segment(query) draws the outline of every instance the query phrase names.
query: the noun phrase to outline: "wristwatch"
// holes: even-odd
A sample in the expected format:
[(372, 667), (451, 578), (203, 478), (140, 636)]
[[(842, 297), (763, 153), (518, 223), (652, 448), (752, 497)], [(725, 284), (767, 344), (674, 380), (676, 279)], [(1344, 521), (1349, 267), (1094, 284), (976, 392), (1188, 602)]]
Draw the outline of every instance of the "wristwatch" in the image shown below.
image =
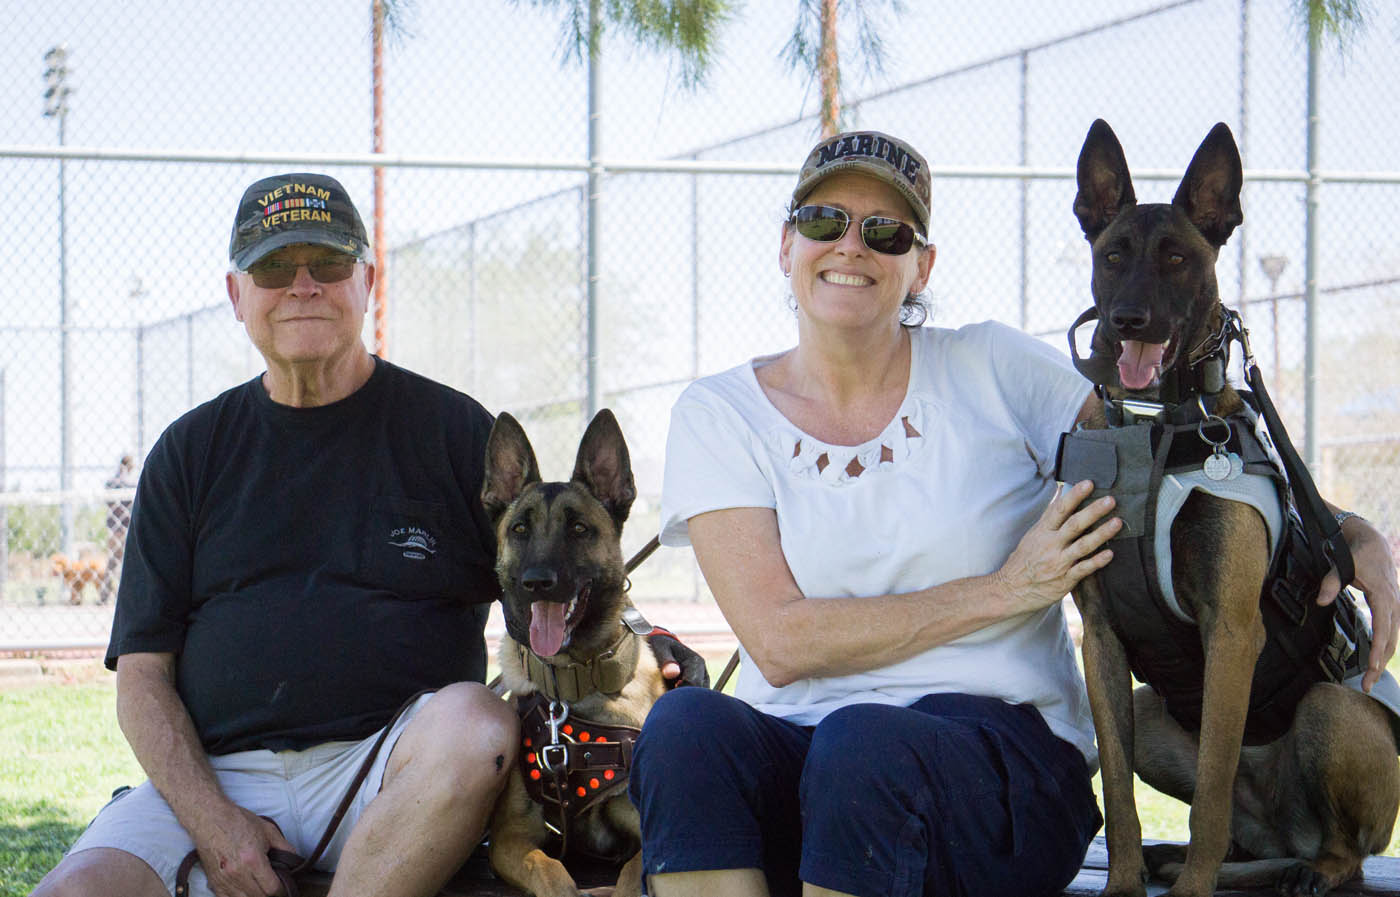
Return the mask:
[(1351, 511), (1340, 511), (1335, 514), (1335, 519), (1339, 528), (1339, 529), (1346, 520), (1353, 518), (1365, 519), (1356, 513)]

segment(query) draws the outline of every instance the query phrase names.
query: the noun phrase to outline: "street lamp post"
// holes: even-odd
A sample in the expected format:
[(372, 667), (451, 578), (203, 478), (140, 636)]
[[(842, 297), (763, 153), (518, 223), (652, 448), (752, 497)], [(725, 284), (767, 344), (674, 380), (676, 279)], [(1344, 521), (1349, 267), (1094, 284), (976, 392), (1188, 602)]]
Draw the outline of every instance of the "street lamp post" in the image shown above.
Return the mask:
[(1268, 255), (1259, 257), (1260, 268), (1270, 283), (1270, 297), (1273, 355), (1273, 376), (1276, 383), (1279, 379), (1280, 375), (1279, 330), (1279, 317), (1277, 283), (1288, 263), (1287, 257), (1280, 255)]
[[(59, 275), (60, 297), (60, 387), (61, 399), (60, 422), (60, 490), (63, 495), (61, 507), (61, 539), (63, 554), (72, 555), (72, 523), (73, 509), (68, 494), (72, 486), (71, 427), (70, 313), (67, 285), (66, 256), (66, 181), (65, 160), (59, 157)], [(67, 82), (69, 74), (67, 45), (59, 44), (44, 54), (45, 68), (44, 116), (58, 119), (58, 145), (64, 146), (68, 99), (73, 91)]]

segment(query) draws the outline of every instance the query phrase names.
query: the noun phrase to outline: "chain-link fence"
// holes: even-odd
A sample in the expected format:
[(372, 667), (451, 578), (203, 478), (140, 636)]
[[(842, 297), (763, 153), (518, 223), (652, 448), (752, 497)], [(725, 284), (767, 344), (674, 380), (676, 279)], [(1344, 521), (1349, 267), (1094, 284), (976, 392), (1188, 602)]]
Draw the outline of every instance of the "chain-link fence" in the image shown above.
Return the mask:
[[(522, 418), (547, 476), (566, 475), (594, 395), (617, 412), (628, 438), (641, 494), (624, 543), (634, 550), (655, 531), (668, 408), (690, 379), (790, 345), (796, 334), (776, 256), (782, 211), (799, 161), (816, 137), (816, 87), (777, 61), (799, 4), (749, 2), (721, 32), (719, 59), (707, 85), (692, 95), (677, 87), (673, 64), (607, 37), (595, 95), (602, 137), (589, 160), (587, 72), (558, 58), (559, 15), (526, 3), (406, 4), (407, 28), (386, 51), (384, 204), (375, 210), (372, 189), (369, 0), (191, 6), (18, 0), (1, 38), (0, 193), (10, 200), (0, 242), (0, 514), (4, 514), (0, 650), (104, 643), (130, 488), (119, 459), (140, 459), (175, 416), (263, 369), (222, 293), (229, 224), (243, 186), (274, 171), (326, 170), (347, 185), (367, 219), (383, 219), (388, 357)], [(1343, 55), (1330, 48), (1317, 62), (1318, 148), (1308, 171), (1308, 55), (1292, 4), (1276, 0), (997, 2), (958, 6), (914, 3), (882, 25), (889, 50), (884, 75), (861, 77), (858, 56), (845, 48), (846, 124), (895, 132), (921, 149), (933, 167), (934, 325), (998, 318), (1064, 346), (1064, 329), (1088, 303), (1088, 251), (1071, 213), (1073, 164), (1090, 121), (1103, 116), (1121, 137), (1143, 201), (1168, 200), (1191, 152), (1217, 119), (1232, 125), (1246, 164), (1245, 223), (1221, 255), (1221, 295), (1246, 316), (1263, 370), (1296, 442), (1313, 441), (1322, 492), (1400, 535), (1400, 369), (1394, 361), (1400, 272), (1400, 174), (1395, 163), (1400, 67), (1393, 52), (1400, 20), (1384, 9)], [(696, 596), (702, 589), (687, 553), (662, 551), (633, 577), (636, 596)], [(44, 117), (45, 67), (66, 70), (67, 105)], [(1305, 435), (1308, 372), (1312, 373), (1316, 429)], [(1309, 294), (1317, 340), (1309, 359), (1304, 316)], [(590, 223), (589, 168), (599, 180)], [(44, 52), (65, 43), (63, 66)]]

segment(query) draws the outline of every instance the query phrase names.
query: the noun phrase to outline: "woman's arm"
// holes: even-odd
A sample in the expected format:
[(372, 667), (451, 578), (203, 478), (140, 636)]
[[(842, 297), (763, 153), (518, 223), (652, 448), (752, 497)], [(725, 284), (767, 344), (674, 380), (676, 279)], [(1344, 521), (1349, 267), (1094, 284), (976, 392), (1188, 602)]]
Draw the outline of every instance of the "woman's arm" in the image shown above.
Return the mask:
[(1113, 553), (1101, 547), (1122, 526), (1117, 518), (1103, 519), (1114, 505), (1109, 496), (1080, 509), (1093, 486), (1086, 481), (1060, 490), (998, 571), (903, 594), (853, 598), (808, 599), (800, 591), (782, 554), (775, 511), (764, 508), (733, 508), (700, 514), (688, 520), (690, 538), (698, 561), (719, 606), (767, 682), (779, 687), (804, 678), (857, 673), (895, 663), (1004, 619), (1056, 603), (1084, 577), (1107, 564)]
[[(1397, 647), (1397, 635), (1400, 631), (1400, 593), (1394, 560), (1385, 536), (1363, 518), (1352, 515), (1342, 525), (1342, 531), (1352, 555), (1355, 571), (1353, 584), (1361, 589), (1371, 613), (1373, 631), (1368, 666), (1362, 682), (1363, 690), (1369, 691), (1385, 670)], [(1342, 587), (1337, 571), (1334, 567), (1326, 575), (1320, 587), (1317, 602), (1321, 605), (1331, 604)], [(1334, 514), (1340, 510), (1328, 502), (1324, 502)]]

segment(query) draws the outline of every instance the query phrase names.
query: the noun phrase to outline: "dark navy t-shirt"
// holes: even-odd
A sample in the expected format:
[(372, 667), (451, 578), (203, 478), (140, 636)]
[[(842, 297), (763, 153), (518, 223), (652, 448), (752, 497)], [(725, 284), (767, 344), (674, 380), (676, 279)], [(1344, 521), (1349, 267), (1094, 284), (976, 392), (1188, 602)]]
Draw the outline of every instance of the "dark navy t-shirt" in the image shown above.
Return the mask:
[(419, 690), (485, 677), (484, 625), (489, 605), (500, 593), (494, 573), (494, 535), (480, 505), (485, 442), (493, 419), (476, 400), (379, 359), (366, 385), (340, 402), (311, 409), (274, 404), (258, 377), (185, 414), (167, 429), (149, 455), (138, 483), (107, 664), (130, 652), (176, 653), (177, 687), (207, 752), (217, 754), (254, 748), (299, 749), (326, 741), (363, 738), (385, 724), (401, 703)]

